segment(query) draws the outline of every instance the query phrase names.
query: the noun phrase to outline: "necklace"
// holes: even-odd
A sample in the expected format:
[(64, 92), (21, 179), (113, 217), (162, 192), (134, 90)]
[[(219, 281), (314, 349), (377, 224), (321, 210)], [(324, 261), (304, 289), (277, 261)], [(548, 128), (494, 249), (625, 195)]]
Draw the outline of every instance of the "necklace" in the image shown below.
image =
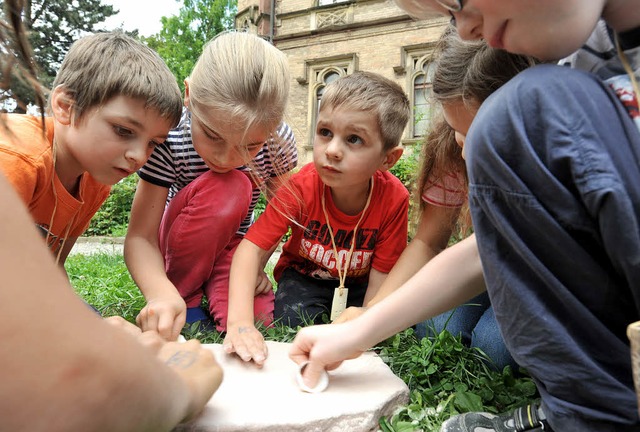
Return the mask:
[(356, 242), (357, 230), (369, 206), (371, 200), (374, 184), (373, 176), (370, 181), (370, 186), (368, 196), (360, 217), (354, 228), (350, 247), (345, 260), (344, 269), (344, 274), (342, 271), (341, 261), (339, 257), (333, 231), (331, 227), (326, 205), (325, 194), (327, 188), (324, 184), (321, 199), (322, 207), (330, 237), (334, 254), (339, 280), (339, 286), (334, 290), (334, 294), (331, 311), (331, 321), (335, 320), (346, 308), (348, 293), (348, 289), (344, 286)]

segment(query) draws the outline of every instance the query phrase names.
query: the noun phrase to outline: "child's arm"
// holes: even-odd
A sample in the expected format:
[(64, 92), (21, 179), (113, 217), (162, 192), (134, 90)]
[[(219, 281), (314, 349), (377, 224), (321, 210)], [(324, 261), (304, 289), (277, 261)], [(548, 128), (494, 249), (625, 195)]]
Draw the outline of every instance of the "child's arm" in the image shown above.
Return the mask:
[[(402, 253), (398, 260), (381, 284), (379, 289), (373, 296), (369, 295), (369, 287), (365, 299), (364, 306), (369, 307), (379, 302), (407, 281), (434, 257), (446, 248), (452, 232), (453, 223), (459, 216), (460, 208), (449, 208), (427, 204), (423, 210), (416, 234), (412, 240)], [(363, 308), (349, 307), (334, 323), (345, 322), (358, 316), (364, 312)]]
[(243, 239), (239, 244), (233, 256), (230, 272), (229, 287), (229, 305), (227, 325), (227, 333), (223, 345), (226, 352), (231, 353), (235, 352), (244, 361), (253, 361), (260, 367), (264, 364), (267, 354), (267, 349), (261, 334), (254, 326), (254, 299), (257, 275), (261, 264), (270, 251), (262, 249), (247, 239)]
[(58, 263), (60, 266), (64, 268), (64, 265), (68, 256), (70, 252), (73, 248), (78, 238), (79, 237), (70, 237), (68, 238), (67, 238), (63, 245), (62, 250), (60, 253), (60, 257)]
[(326, 368), (335, 368), (343, 360), (354, 357), (381, 341), (414, 324), (433, 317), (467, 301), (485, 290), (481, 264), (474, 234), (466, 239), (452, 246), (435, 257), (397, 290), (357, 318), (346, 323), (321, 326), (313, 326), (302, 329), (297, 335), (289, 355), (295, 362), (312, 361), (305, 370), (305, 376), (309, 377), (308, 385), (313, 387), (317, 381), (320, 372)]
[(146, 306), (142, 309), (136, 320), (143, 330), (154, 330), (159, 332), (161, 336), (168, 340), (176, 340), (186, 320), (186, 305), (176, 288), (167, 277), (165, 270), (164, 259), (160, 251), (158, 240), (158, 232), (164, 211), (168, 189), (160, 186), (154, 185), (141, 179), (138, 184), (132, 206), (129, 224), (124, 246), (124, 257), (128, 268), (134, 280), (142, 292), (147, 302)]

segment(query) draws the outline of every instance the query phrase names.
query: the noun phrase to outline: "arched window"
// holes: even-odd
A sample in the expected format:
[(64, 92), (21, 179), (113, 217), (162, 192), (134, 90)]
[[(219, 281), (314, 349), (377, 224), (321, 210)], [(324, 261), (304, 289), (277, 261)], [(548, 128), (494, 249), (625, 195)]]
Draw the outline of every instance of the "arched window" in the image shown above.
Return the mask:
[(426, 56), (416, 60), (413, 82), (413, 137), (415, 138), (424, 136), (428, 128), (431, 114), (432, 100), (432, 81), (433, 67), (431, 63), (428, 64)]

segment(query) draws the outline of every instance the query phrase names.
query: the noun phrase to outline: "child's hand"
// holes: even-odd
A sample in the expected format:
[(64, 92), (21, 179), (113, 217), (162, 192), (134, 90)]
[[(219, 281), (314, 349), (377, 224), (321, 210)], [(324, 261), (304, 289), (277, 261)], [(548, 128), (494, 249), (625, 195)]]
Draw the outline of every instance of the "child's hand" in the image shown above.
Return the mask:
[(248, 362), (252, 360), (258, 367), (262, 367), (268, 355), (268, 351), (262, 335), (255, 327), (252, 323), (248, 324), (242, 323), (238, 325), (228, 325), (227, 330), (227, 334), (223, 343), (223, 347), (226, 353), (236, 353), (243, 361)]
[(270, 290), (274, 290), (273, 289), (271, 282), (266, 274), (262, 269), (258, 273), (257, 281), (255, 289), (254, 296), (265, 294)]
[(355, 358), (362, 354), (365, 350), (358, 347), (357, 333), (351, 327), (351, 323), (337, 325), (315, 325), (301, 329), (294, 340), (288, 356), (298, 364), (309, 362), (303, 373), (303, 382), (310, 388), (316, 387), (322, 371), (335, 369), (345, 360)]
[(339, 315), (340, 316), (331, 323), (337, 324), (346, 322), (356, 318), (363, 314), (367, 308), (365, 307), (353, 307), (353, 306), (346, 309), (343, 313)]
[(137, 325), (144, 331), (157, 331), (166, 341), (175, 341), (180, 333), (186, 321), (186, 305), (183, 299), (178, 295), (169, 296), (150, 299), (145, 307), (140, 312), (136, 318)]
[(199, 341), (192, 339), (184, 343), (172, 342), (163, 342), (163, 346), (158, 350), (157, 357), (175, 371), (186, 384), (190, 392), (190, 401), (187, 414), (183, 421), (187, 421), (196, 417), (221, 384), (223, 376), (222, 368), (216, 361), (212, 352), (202, 347)]

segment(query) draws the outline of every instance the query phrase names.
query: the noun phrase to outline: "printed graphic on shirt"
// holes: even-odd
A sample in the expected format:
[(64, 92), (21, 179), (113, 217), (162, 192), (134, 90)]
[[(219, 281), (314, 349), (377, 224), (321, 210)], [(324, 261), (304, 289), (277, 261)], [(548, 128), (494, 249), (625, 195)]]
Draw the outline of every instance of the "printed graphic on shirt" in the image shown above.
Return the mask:
[[(299, 247), (299, 254), (308, 264), (307, 271), (300, 269), (302, 273), (318, 279), (335, 279), (338, 274), (337, 265), (344, 271), (349, 251), (351, 247), (354, 234), (353, 230), (348, 231), (341, 228), (334, 232), (334, 236), (338, 257), (336, 258), (329, 230), (326, 223), (316, 220), (311, 220), (308, 224), (301, 239)], [(378, 229), (371, 229), (363, 228), (358, 230), (355, 240), (355, 247), (351, 257), (347, 274), (348, 278), (359, 278), (369, 274), (371, 262), (378, 235)]]

